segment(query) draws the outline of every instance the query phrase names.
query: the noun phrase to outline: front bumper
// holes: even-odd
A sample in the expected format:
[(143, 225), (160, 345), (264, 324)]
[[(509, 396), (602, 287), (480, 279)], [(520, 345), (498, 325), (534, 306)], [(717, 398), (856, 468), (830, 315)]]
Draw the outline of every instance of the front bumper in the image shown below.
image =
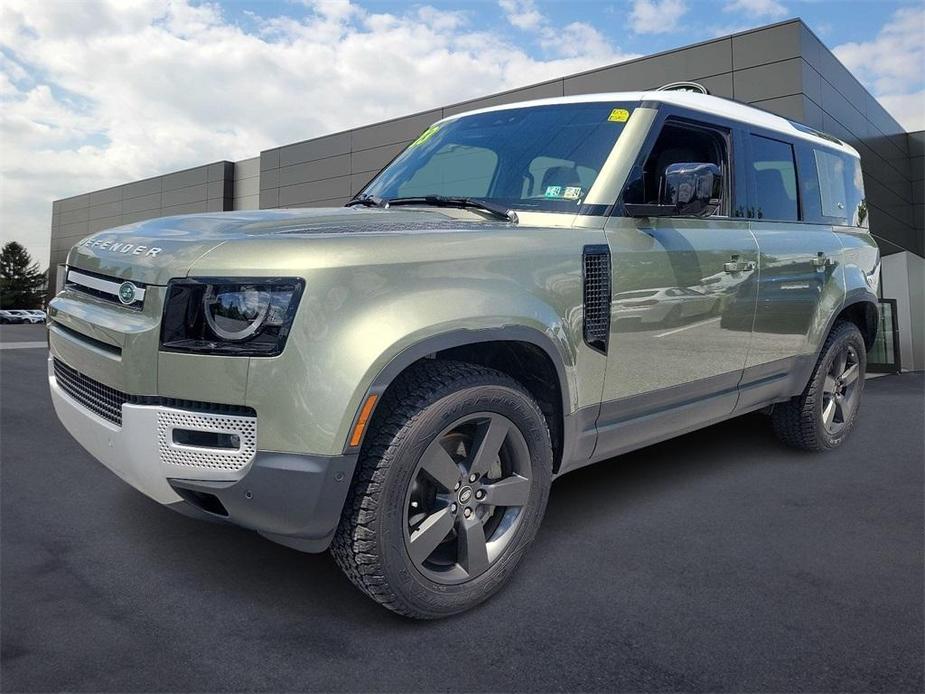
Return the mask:
[[(159, 405), (121, 404), (121, 426), (96, 414), (63, 389), (56, 378), (53, 360), (49, 358), (49, 383), (54, 410), (69, 433), (93, 456), (123, 480), (156, 501), (188, 514), (232, 523), (255, 530), (269, 539), (304, 551), (319, 552), (327, 548), (337, 526), (356, 463), (356, 456), (317, 456), (263, 452), (248, 448), (257, 418), (212, 414)], [(170, 426), (206, 431), (240, 431), (242, 444), (237, 453), (174, 444)]]

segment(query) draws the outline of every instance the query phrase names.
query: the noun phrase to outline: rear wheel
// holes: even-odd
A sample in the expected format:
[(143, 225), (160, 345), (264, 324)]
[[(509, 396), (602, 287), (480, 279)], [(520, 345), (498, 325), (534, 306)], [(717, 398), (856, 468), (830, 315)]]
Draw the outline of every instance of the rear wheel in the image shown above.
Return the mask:
[(390, 388), (376, 415), (338, 531), (332, 544), (332, 554), (350, 579), (374, 600), (399, 613), (418, 618), (434, 618), (461, 612), (488, 598), (505, 583), (534, 536), (545, 509), (551, 477), (552, 453), (546, 420), (532, 397), (516, 382), (498, 371), (460, 362), (426, 361), (412, 368)]
[(812, 376), (803, 393), (782, 404), (776, 405), (772, 413), (773, 426), (778, 437), (787, 444), (801, 449), (817, 451), (835, 448), (843, 442), (855, 425), (862, 397), (867, 356), (865, 342), (857, 326), (849, 322), (840, 322), (833, 328), (822, 349)]

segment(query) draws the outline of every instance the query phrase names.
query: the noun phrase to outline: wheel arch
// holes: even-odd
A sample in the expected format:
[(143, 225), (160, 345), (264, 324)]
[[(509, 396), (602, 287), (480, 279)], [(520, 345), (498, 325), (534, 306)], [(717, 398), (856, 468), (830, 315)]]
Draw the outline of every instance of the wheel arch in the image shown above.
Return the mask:
[[(554, 471), (558, 470), (565, 445), (565, 417), (571, 410), (571, 392), (565, 358), (553, 339), (539, 330), (524, 326), (506, 326), (495, 328), (453, 330), (427, 337), (404, 349), (389, 360), (373, 379), (349, 428), (352, 433), (361, 415), (362, 405), (373, 395), (377, 396), (377, 404), (398, 376), (423, 359), (444, 358), (470, 362), (493, 368), (509, 375), (523, 385), (537, 401), (547, 418), (554, 446)], [(366, 427), (357, 445), (351, 446), (351, 440), (346, 442), (345, 453), (355, 453), (361, 448), (370, 427)], [(369, 416), (375, 418), (375, 410)]]
[(838, 322), (846, 320), (855, 324), (864, 338), (866, 349), (870, 350), (876, 338), (879, 322), (879, 311), (877, 297), (871, 291), (859, 288), (848, 293), (838, 312), (834, 312), (828, 319), (816, 350), (798, 358), (791, 382), (791, 395), (798, 395), (805, 388), (821, 355), (826, 340)]
[(867, 350), (871, 349), (876, 339), (879, 326), (879, 309), (877, 297), (870, 292), (860, 290), (848, 295), (841, 310), (834, 318), (827, 327), (826, 336), (830, 333), (835, 324), (841, 320), (846, 320), (852, 322), (857, 326), (865, 340), (865, 346)]

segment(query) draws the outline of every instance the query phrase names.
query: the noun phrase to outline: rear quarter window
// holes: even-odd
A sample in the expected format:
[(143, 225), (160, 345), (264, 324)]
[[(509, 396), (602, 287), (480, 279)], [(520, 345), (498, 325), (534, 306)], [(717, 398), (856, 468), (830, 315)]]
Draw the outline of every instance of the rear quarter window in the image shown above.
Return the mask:
[(846, 162), (845, 170), (847, 193), (847, 208), (849, 215), (848, 223), (853, 226), (868, 229), (868, 213), (863, 180), (862, 166), (860, 159), (847, 155), (842, 155)]
[(868, 222), (861, 163), (859, 159), (847, 153), (813, 146), (807, 143), (799, 145), (799, 166), (801, 197), (804, 221), (812, 223), (855, 226), (861, 228), (868, 228)]
[(826, 217), (846, 217), (847, 201), (845, 163), (841, 156), (824, 150), (814, 149), (814, 156), (819, 185), (822, 215)]

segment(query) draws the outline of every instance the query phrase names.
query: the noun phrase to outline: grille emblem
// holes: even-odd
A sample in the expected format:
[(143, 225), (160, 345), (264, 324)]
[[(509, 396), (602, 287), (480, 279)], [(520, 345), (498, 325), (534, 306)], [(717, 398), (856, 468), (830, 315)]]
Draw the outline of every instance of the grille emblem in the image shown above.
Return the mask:
[(131, 282), (127, 281), (122, 283), (119, 287), (118, 291), (118, 295), (120, 302), (126, 305), (132, 304), (135, 300), (137, 287)]

